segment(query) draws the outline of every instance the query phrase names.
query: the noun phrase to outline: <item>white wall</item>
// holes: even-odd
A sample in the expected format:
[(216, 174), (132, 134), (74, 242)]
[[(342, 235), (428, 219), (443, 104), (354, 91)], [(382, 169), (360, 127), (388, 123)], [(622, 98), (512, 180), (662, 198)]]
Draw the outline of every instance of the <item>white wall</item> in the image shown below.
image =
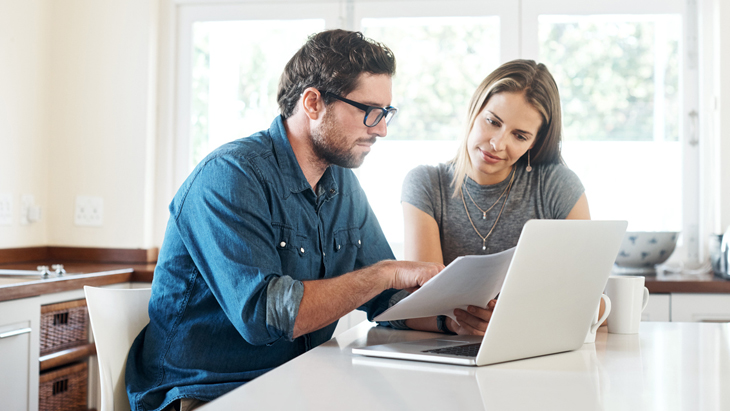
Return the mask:
[[(0, 248), (20, 247), (42, 245), (47, 242), (47, 212), (49, 208), (47, 199), (49, 160), (48, 140), (46, 131), (47, 117), (46, 81), (48, 35), (47, 28), (48, 0), (0, 0), (0, 194), (12, 195), (13, 224), (0, 226)], [(19, 222), (20, 198), (26, 194), (34, 195), (36, 205), (41, 205), (42, 221), (33, 224), (20, 226)]]
[[(52, 204), (48, 214), (48, 242), (53, 245), (135, 248), (146, 246), (144, 237), (145, 213), (150, 201), (145, 191), (147, 177), (152, 177), (154, 172), (147, 160), (150, 148), (148, 140), (154, 141), (155, 109), (154, 91), (156, 80), (156, 62), (155, 58), (157, 17), (154, 0), (66, 0), (51, 2), (49, 77), (48, 99), (50, 106), (49, 144), (52, 167), (49, 173), (49, 198)], [(104, 219), (102, 227), (77, 227), (73, 220), (76, 195), (98, 196), (104, 199)]]
[[(157, 0), (0, 0), (0, 86), (0, 193), (11, 192), (16, 198), (16, 216), (11, 226), (0, 226), (0, 247), (20, 247), (34, 245), (54, 245), (135, 248), (145, 248), (153, 245), (145, 227), (151, 225), (150, 216), (153, 205), (156, 110), (157, 48)], [(73, 224), (76, 195), (98, 196), (104, 199), (104, 220), (102, 227), (80, 227)], [(34, 194), (43, 211), (41, 222), (25, 226), (19, 224), (18, 211), (20, 194)]]

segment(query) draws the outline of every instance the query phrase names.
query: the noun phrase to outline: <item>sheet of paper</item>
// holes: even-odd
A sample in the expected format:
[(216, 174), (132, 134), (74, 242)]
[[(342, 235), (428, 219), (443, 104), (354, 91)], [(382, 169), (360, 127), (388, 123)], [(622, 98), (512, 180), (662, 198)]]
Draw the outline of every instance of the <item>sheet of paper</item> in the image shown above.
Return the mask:
[(468, 305), (485, 307), (489, 301), (496, 297), (503, 283), (515, 249), (511, 248), (500, 253), (482, 256), (474, 255), (459, 257), (420, 288), (376, 317), (375, 321), (386, 321), (446, 315), (456, 321), (453, 311), (456, 308), (466, 309)]

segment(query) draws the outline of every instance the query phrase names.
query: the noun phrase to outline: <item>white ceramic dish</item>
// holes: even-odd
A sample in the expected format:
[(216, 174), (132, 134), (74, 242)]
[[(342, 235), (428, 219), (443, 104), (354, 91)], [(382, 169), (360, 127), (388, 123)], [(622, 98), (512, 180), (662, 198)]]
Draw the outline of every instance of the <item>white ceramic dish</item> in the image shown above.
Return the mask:
[(625, 234), (624, 238), (614, 265), (614, 272), (620, 274), (632, 274), (651, 273), (655, 272), (655, 265), (663, 263), (670, 257), (674, 250), (679, 236), (679, 232), (661, 231), (632, 231)]

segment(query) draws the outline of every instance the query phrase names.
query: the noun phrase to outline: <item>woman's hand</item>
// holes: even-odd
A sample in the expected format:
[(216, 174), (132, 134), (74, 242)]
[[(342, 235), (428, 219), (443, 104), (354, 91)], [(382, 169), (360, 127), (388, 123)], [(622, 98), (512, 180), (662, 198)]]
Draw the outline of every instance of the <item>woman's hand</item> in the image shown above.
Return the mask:
[(450, 318), (446, 318), (446, 326), (453, 332), (460, 335), (484, 335), (492, 315), (497, 300), (490, 300), (486, 308), (469, 305), (466, 311), (461, 309), (455, 309), (454, 313), (458, 320), (458, 324)]

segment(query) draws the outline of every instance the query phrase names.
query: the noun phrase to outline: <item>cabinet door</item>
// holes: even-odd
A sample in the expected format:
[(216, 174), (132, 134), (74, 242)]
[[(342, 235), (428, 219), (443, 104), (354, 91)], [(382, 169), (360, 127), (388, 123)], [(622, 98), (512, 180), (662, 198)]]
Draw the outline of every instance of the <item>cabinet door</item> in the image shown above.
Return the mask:
[(3, 408), (10, 410), (29, 410), (30, 369), (30, 346), (31, 334), (30, 321), (0, 325), (0, 371), (0, 396)]
[(730, 295), (726, 294), (672, 293), (671, 297), (672, 322), (730, 322)]
[(650, 294), (647, 306), (643, 312), (642, 311), (641, 321), (670, 322), (670, 294)]
[(40, 311), (37, 304), (37, 297), (0, 303), (0, 407), (4, 410), (38, 410), (38, 347), (39, 321)]

